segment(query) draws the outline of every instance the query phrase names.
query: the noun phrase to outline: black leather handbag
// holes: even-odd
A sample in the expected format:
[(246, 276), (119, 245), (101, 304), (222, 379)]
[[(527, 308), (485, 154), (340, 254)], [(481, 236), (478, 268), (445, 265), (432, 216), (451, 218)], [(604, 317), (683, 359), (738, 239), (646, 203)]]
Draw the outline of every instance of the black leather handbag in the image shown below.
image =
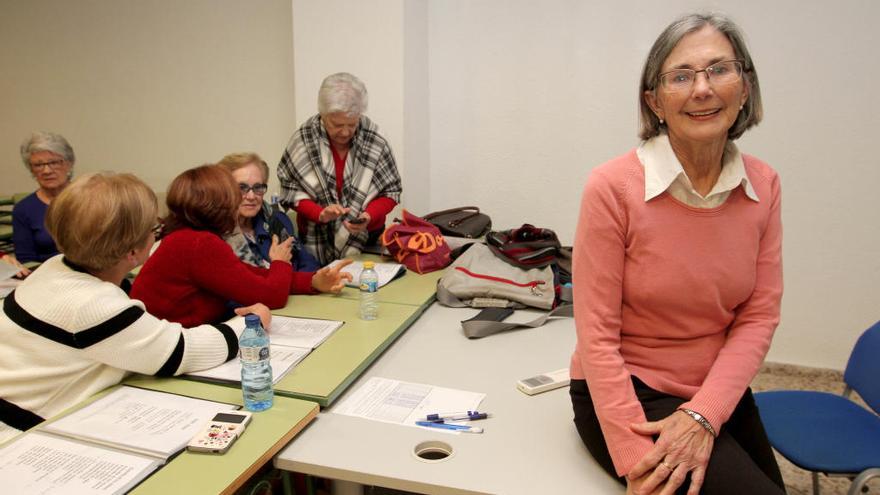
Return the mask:
[(473, 206), (466, 206), (439, 211), (423, 216), (424, 219), (435, 225), (440, 229), (441, 233), (448, 236), (470, 238), (477, 238), (481, 237), (491, 230), (491, 220), (489, 216), (480, 212), (480, 208)]

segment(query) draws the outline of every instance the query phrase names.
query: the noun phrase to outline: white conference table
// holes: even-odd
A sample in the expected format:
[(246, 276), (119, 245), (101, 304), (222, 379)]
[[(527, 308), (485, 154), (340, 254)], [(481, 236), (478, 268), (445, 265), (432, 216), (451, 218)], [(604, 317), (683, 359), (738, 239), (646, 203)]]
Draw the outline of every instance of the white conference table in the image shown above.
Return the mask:
[[(507, 494), (566, 493), (621, 494), (624, 488), (603, 471), (590, 456), (575, 430), (567, 387), (529, 397), (516, 389), (516, 380), (568, 366), (576, 337), (572, 318), (556, 319), (539, 328), (511, 331), (472, 341), (463, 336), (460, 321), (476, 314), (478, 310), (445, 308), (435, 302), (348, 390), (341, 400), (373, 376), (484, 393), (488, 394), (478, 410), (492, 414), (489, 419), (472, 423), (485, 428), (482, 434), (452, 433), (399, 425), (334, 414), (334, 407), (327, 408), (275, 458), (276, 468), (334, 479), (337, 493), (358, 493), (361, 485), (373, 485), (425, 494), (467, 494), (480, 493)], [(427, 462), (414, 456), (415, 445), (434, 439), (451, 445), (454, 454), (442, 461)], [(534, 317), (534, 313), (519, 310), (508, 321), (526, 321)]]

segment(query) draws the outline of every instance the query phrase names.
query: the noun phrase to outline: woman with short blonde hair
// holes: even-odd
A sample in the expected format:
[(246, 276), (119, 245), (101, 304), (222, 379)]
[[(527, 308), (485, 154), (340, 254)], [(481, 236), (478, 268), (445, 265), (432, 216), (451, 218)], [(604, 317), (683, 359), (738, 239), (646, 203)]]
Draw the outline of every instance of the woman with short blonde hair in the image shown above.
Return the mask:
[[(177, 375), (216, 366), (236, 356), (238, 337), (245, 326), (241, 316), (220, 324), (190, 328), (158, 318), (146, 311), (142, 302), (129, 298), (121, 286), (127, 274), (146, 259), (153, 245), (157, 203), (155, 195), (142, 181), (129, 174), (100, 173), (79, 178), (63, 191), (50, 206), (46, 218), (48, 228), (57, 239), (62, 254), (48, 259), (5, 298), (0, 319), (0, 356), (0, 443), (58, 413), (121, 381), (131, 372), (161, 376)], [(237, 314), (258, 313), (268, 328), (271, 316), (264, 304), (237, 309)]]

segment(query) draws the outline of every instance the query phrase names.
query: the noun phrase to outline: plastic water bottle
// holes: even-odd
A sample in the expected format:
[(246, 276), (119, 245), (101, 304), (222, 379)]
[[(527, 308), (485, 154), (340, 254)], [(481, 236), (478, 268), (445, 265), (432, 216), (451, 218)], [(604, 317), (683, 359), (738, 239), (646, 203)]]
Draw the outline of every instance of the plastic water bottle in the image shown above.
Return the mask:
[(241, 382), (245, 408), (250, 411), (262, 411), (271, 407), (273, 403), (272, 369), (270, 362), (270, 341), (262, 326), (259, 316), (249, 313), (245, 318), (246, 327), (239, 340), (239, 353), (241, 365)]
[(370, 261), (363, 262), (363, 268), (358, 282), (360, 290), (360, 318), (364, 320), (375, 320), (378, 316), (378, 276), (374, 268), (374, 262)]

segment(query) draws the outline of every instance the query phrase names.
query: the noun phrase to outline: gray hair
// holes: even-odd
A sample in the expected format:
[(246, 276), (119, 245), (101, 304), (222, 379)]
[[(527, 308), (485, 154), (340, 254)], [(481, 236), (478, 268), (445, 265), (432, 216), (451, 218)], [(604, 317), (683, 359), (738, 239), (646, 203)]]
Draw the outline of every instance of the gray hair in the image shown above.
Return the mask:
[(326, 77), (321, 84), (318, 95), (318, 110), (321, 115), (340, 112), (352, 116), (359, 115), (365, 112), (367, 108), (368, 97), (365, 85), (354, 75), (344, 72), (340, 72)]
[(32, 153), (46, 151), (53, 153), (61, 157), (69, 163), (72, 167), (75, 163), (75, 155), (71, 146), (65, 138), (59, 134), (49, 132), (39, 131), (32, 133), (29, 137), (25, 138), (20, 147), (20, 152), (22, 160), (26, 168), (30, 171), (30, 158)]
[(644, 64), (639, 91), (640, 117), (639, 138), (648, 139), (660, 134), (661, 125), (658, 118), (647, 103), (644, 96), (646, 91), (656, 91), (662, 66), (668, 56), (683, 37), (708, 25), (712, 26), (727, 37), (733, 48), (737, 59), (743, 62), (743, 78), (748, 88), (748, 97), (736, 120), (728, 132), (728, 140), (736, 140), (748, 129), (756, 125), (761, 121), (763, 114), (758, 76), (741, 30), (728, 16), (718, 13), (695, 13), (684, 15), (670, 24), (655, 41)]

